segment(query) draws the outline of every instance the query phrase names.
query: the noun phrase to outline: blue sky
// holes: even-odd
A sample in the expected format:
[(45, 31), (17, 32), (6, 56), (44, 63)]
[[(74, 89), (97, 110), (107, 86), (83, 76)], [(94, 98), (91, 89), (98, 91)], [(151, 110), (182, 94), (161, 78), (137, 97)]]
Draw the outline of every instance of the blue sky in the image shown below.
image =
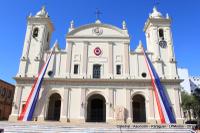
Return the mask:
[[(69, 22), (73, 19), (76, 27), (86, 24), (95, 22), (95, 11), (97, 7), (102, 13), (101, 18), (100, 16), (102, 22), (111, 24), (120, 27), (123, 20), (126, 20), (129, 33), (131, 37), (131, 49), (135, 49), (140, 39), (146, 46), (145, 36), (143, 31), (143, 27), (146, 20), (154, 5), (154, 0), (56, 0), (7, 0), (5, 1), (1, 0), (0, 3), (1, 6), (0, 11), (0, 27), (1, 25), (0, 34), (0, 63), (0, 78), (14, 84), (16, 82), (11, 78), (16, 75), (19, 66), (19, 62), (22, 52), (27, 23), (26, 18), (30, 12), (34, 14), (41, 9), (42, 5), (45, 5), (51, 19), (54, 24), (55, 30), (51, 39), (51, 45), (57, 38), (61, 48), (65, 48), (66, 43), (65, 40), (65, 36), (68, 30)], [(172, 26), (175, 53), (178, 63), (178, 67), (184, 67), (189, 69), (190, 75), (200, 75), (200, 40), (199, 42), (200, 34), (200, 0), (182, 0), (161, 0), (158, 9), (164, 16), (167, 12), (172, 17), (173, 21)]]

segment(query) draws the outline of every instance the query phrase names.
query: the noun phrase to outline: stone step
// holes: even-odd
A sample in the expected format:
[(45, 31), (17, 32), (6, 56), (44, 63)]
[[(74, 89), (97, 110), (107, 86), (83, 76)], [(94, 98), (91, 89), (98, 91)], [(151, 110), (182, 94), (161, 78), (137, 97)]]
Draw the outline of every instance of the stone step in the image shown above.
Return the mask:
[(174, 129), (159, 129), (141, 128), (120, 128), (114, 125), (104, 124), (86, 124), (78, 125), (68, 124), (64, 125), (64, 124), (61, 125), (57, 123), (40, 123), (42, 124), (34, 123), (29, 123), (31, 122), (24, 123), (20, 123), (0, 122), (0, 129), (3, 128), (5, 133), (95, 133), (130, 133), (134, 132), (139, 133), (175, 133), (173, 132), (180, 133), (194, 133), (194, 131), (190, 129), (178, 129), (180, 128)]

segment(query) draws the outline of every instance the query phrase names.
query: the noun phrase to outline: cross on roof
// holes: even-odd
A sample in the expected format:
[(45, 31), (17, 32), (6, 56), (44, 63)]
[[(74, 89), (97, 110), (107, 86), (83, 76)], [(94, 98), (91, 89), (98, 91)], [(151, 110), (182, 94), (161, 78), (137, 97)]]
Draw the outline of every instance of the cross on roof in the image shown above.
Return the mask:
[(96, 19), (99, 20), (100, 18), (100, 14), (102, 14), (99, 9), (96, 9), (95, 15), (96, 13)]

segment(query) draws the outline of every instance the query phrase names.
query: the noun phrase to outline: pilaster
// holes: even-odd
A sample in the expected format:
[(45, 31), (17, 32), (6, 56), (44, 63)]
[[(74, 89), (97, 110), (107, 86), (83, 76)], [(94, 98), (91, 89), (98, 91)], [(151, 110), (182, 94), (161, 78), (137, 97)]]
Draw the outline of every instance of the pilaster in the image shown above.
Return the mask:
[(62, 109), (61, 107), (60, 120), (62, 122), (67, 122), (67, 115), (68, 109), (67, 111), (68, 107), (68, 103), (69, 89), (67, 88), (63, 88), (63, 94), (64, 92), (63, 97), (61, 103)]
[(24, 57), (23, 59), (23, 56), (20, 60), (19, 71), (18, 69), (17, 77), (25, 77), (26, 75), (27, 69), (28, 59)]
[(148, 108), (148, 112), (147, 111), (146, 114), (148, 113), (147, 119), (147, 122), (152, 124), (156, 124), (155, 110), (155, 106), (156, 102), (154, 98), (154, 92), (152, 88), (149, 88), (147, 91), (149, 95), (148, 100), (148, 104), (146, 104), (146, 108)]
[(130, 77), (130, 71), (129, 58), (129, 42), (125, 42), (124, 45), (124, 65), (125, 73), (125, 77), (128, 78)]
[(21, 97), (22, 96), (23, 86), (16, 85), (14, 97), (12, 108), (11, 115), (9, 117), (9, 121), (16, 121), (18, 118), (18, 116), (20, 112), (19, 113), (20, 109)]
[(87, 110), (86, 105), (86, 92), (87, 88), (81, 88), (81, 102), (80, 100), (81, 106), (80, 111), (80, 115), (82, 119), (86, 120), (86, 118), (85, 114)]
[(71, 120), (70, 115), (71, 111), (70, 113), (71, 105), (71, 88), (67, 88), (68, 92), (67, 99), (67, 103), (66, 101), (67, 105), (67, 122), (70, 122), (70, 118)]
[(165, 31), (166, 35), (165, 33), (166, 37), (166, 38), (168, 49), (168, 56), (170, 59), (174, 59), (174, 54), (173, 45), (171, 33), (170, 28), (166, 28), (166, 33)]
[(89, 42), (84, 42), (83, 51), (83, 67), (82, 68), (83, 78), (87, 78), (87, 73), (88, 59), (88, 48)]
[(37, 118), (37, 121), (44, 121), (45, 119), (45, 107), (46, 101), (48, 90), (46, 87), (47, 86), (42, 86), (40, 92), (38, 100), (36, 106), (33, 117)]
[(109, 105), (110, 103), (109, 108), (110, 108), (109, 113), (109, 117), (114, 119), (114, 95), (113, 97), (114, 93), (114, 90), (111, 88), (109, 88)]
[(162, 61), (159, 59), (155, 60), (154, 59), (153, 63), (157, 73), (158, 73), (159, 77), (164, 78), (165, 76), (164, 77), (163, 65), (163, 61)]
[(73, 42), (68, 42), (67, 48), (68, 46), (67, 51), (67, 58), (66, 71), (66, 77), (70, 77), (71, 75), (71, 70), (72, 56)]
[(128, 121), (131, 121), (132, 120), (131, 115), (132, 111), (131, 110), (132, 103), (131, 96), (131, 89), (126, 89), (126, 102), (127, 116), (126, 117)]
[(158, 35), (158, 31), (157, 27), (155, 27), (151, 28), (152, 31), (150, 37), (151, 35), (152, 40), (152, 44), (151, 44), (153, 48), (154, 45), (154, 60), (160, 60), (161, 56), (160, 58), (160, 50), (158, 42), (159, 44), (158, 40), (159, 42)]
[(109, 53), (108, 60), (109, 64), (108, 62), (109, 66), (108, 65), (109, 69), (109, 78), (113, 78), (113, 42), (109, 42), (108, 48), (109, 46), (108, 50), (109, 48)]

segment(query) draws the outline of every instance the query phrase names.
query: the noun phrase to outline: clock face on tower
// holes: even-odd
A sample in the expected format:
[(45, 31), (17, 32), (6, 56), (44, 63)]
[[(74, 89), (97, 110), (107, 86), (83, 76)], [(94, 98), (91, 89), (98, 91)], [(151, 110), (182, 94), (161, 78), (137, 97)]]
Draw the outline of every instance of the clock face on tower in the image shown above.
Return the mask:
[(166, 48), (167, 44), (167, 42), (163, 40), (159, 42), (160, 47), (162, 48)]

